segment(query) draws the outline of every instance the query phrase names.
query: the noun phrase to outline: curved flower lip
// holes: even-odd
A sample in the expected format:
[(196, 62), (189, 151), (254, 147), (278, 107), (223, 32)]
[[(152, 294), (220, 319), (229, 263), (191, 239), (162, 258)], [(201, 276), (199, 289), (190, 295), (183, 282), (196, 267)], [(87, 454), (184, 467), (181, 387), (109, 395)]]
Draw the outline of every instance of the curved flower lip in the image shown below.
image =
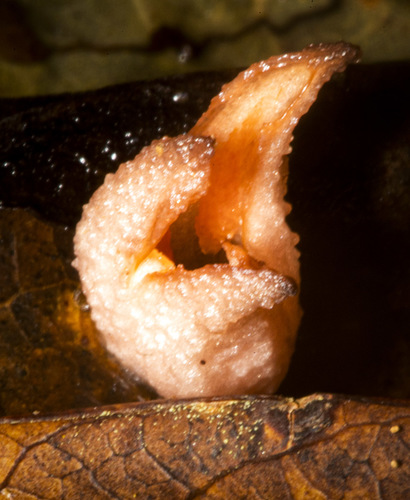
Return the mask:
[[(389, 244), (370, 248), (364, 234), (353, 243), (335, 248), (327, 235), (325, 219), (334, 225), (331, 234), (342, 233), (349, 224), (355, 224), (355, 206), (364, 207), (372, 227), (377, 227), (380, 241), (384, 234), (381, 219), (388, 222), (388, 235), (394, 234), (396, 226), (400, 227), (403, 235), (408, 235), (408, 218), (407, 201), (402, 195), (404, 166), (389, 172), (389, 182), (381, 175), (380, 163), (372, 164), (375, 150), (392, 159), (407, 151), (407, 143), (395, 138), (404, 120), (405, 107), (397, 108), (397, 102), (405, 102), (409, 79), (409, 62), (396, 62), (357, 66), (349, 70), (345, 78), (339, 78), (328, 84), (320, 94), (314, 110), (301, 122), (296, 131), (294, 145), (296, 153), (291, 161), (291, 189), (288, 200), (300, 199), (294, 207), (291, 223), (300, 230), (304, 253), (302, 259), (302, 300), (306, 314), (303, 323), (301, 350), (292, 362), (292, 370), (283, 387), (283, 393), (290, 395), (310, 394), (321, 387), (329, 391), (367, 395), (376, 391), (378, 396), (405, 397), (403, 385), (392, 386), (401, 360), (390, 356), (394, 338), (404, 338), (399, 331), (405, 319), (397, 315), (398, 302), (384, 301), (386, 291), (378, 289), (365, 277), (377, 259), (378, 265), (374, 272), (382, 272), (390, 286), (389, 295), (400, 286), (406, 286), (406, 276), (400, 271), (404, 250), (389, 258)], [(104, 169), (97, 154), (111, 137), (112, 120), (119, 122), (118, 135), (128, 134), (133, 140), (149, 142), (154, 138), (149, 120), (140, 135), (130, 127), (144, 104), (145, 89), (150, 89), (151, 96), (159, 95), (160, 109), (152, 99), (150, 118), (179, 115), (181, 108), (189, 122), (197, 109), (195, 98), (199, 95), (203, 103), (210, 99), (209, 88), (216, 94), (220, 85), (235, 75), (218, 72), (161, 80), (160, 90), (157, 82), (140, 82), (83, 94), (26, 100), (2, 101), (2, 110), (12, 118), (2, 121), (4, 161), (11, 159), (18, 176), (12, 177), (3, 165), (4, 182), (0, 189), (3, 206), (29, 206), (46, 221), (53, 221), (62, 226), (69, 226), (78, 221), (82, 199), (89, 200), (91, 179), (98, 179), (92, 168), (86, 183), (82, 176), (86, 168), (71, 161), (71, 157), (78, 150), (90, 160), (94, 149), (100, 174)], [(350, 350), (349, 354), (362, 362), (352, 365), (341, 381), (342, 363), (334, 349), (329, 349), (328, 331), (332, 331), (332, 345), (347, 346), (366, 345), (366, 353)], [(349, 308), (348, 304), (356, 295), (342, 296), (353, 273), (366, 284), (367, 296), (356, 299), (366, 306), (358, 310)], [(81, 390), (81, 378), (72, 394), (82, 392), (82, 406), (108, 404), (104, 395), (89, 399), (91, 379), (88, 374)], [(50, 152), (66, 152), (64, 163), (55, 163), (56, 155), (47, 164), (58, 164), (58, 171), (66, 175), (65, 184), (58, 197), (53, 195), (61, 181), (45, 165)], [(347, 258), (357, 262), (352, 245), (358, 242), (359, 247), (373, 257), (364, 271), (359, 266), (347, 269), (344, 253), (348, 246)], [(66, 128), (71, 116), (77, 116), (81, 102), (87, 103), (83, 113), (90, 134), (78, 135), (75, 128)], [(169, 89), (179, 89), (185, 85), (191, 110), (179, 103), (180, 109), (167, 103)], [(375, 385), (372, 361), (375, 357), (382, 360), (380, 368), (384, 374), (389, 373), (389, 384)], [(365, 331), (374, 331), (375, 322), (385, 334), (383, 343), (367, 343)], [(30, 114), (30, 135), (23, 131), (27, 113), (16, 115), (17, 110), (27, 110), (35, 105), (35, 111)], [(314, 171), (314, 179), (307, 178), (306, 160), (314, 149), (315, 164), (310, 165)], [(315, 209), (323, 210), (313, 242), (311, 234)], [(342, 270), (339, 292), (335, 288), (333, 265)], [(170, 118), (164, 132), (172, 136), (180, 132)], [(123, 160), (128, 148), (114, 141), (113, 148)], [(31, 407), (10, 411), (6, 402), (2, 413), (14, 414), (31, 411)], [(357, 325), (353, 338), (343, 326), (350, 321)], [(47, 411), (63, 407), (50, 396)], [(327, 251), (333, 252), (334, 258), (322, 266), (322, 257)], [(373, 310), (375, 298), (379, 305), (376, 316), (368, 317), (366, 311)], [(322, 159), (334, 150), (334, 162), (331, 166)], [(394, 142), (387, 144), (373, 138), (390, 136)], [(38, 140), (41, 156), (39, 160), (33, 145), (34, 140)], [(352, 186), (359, 174), (366, 184)], [(339, 119), (350, 126), (343, 128), (333, 123)], [(93, 115), (96, 101), (103, 114)], [(329, 309), (326, 318), (321, 317), (321, 308)], [(38, 400), (36, 408), (43, 409), (44, 400)], [(394, 202), (387, 191), (393, 185)], [(319, 290), (319, 280), (325, 280), (325, 288)], [(124, 396), (119, 397), (117, 392), (117, 401), (131, 401)], [(369, 198), (383, 192), (383, 199)], [(303, 378), (307, 365), (311, 376)], [(320, 150), (323, 139), (328, 151)], [(22, 168), (21, 159), (31, 158)], [(336, 296), (339, 303), (328, 307)], [(316, 331), (317, 317), (323, 320)], [(71, 404), (72, 397), (68, 396), (64, 404)], [(21, 136), (28, 141), (24, 147), (21, 143)], [(59, 129), (63, 124), (65, 141)], [(352, 178), (342, 185), (340, 179)], [(359, 199), (362, 191), (369, 197)], [(354, 369), (360, 366), (360, 378)], [(345, 175), (340, 176), (342, 162)], [(330, 188), (331, 198), (324, 194)], [(312, 287), (319, 292), (315, 298)], [(30, 174), (37, 168), (37, 176)], [(327, 384), (323, 387), (323, 373)], [(69, 244), (64, 254), (70, 253)], [(334, 316), (341, 319), (333, 323)], [(19, 398), (15, 392), (16, 406)], [(403, 290), (400, 297), (407, 297)]]
[[(210, 160), (213, 154), (214, 139), (187, 134), (172, 139), (167, 137), (153, 142), (131, 161), (121, 165), (115, 174), (110, 174), (85, 207), (74, 238), (76, 258), (74, 264), (78, 271), (91, 308), (91, 314), (108, 347), (129, 370), (133, 370), (161, 394), (171, 397), (220, 394), (269, 390), (275, 356), (284, 349), (270, 335), (272, 321), (269, 312), (298, 290), (294, 281), (264, 266), (254, 263), (240, 247), (229, 244), (228, 262), (233, 255), (235, 264), (209, 264), (194, 270), (187, 270), (181, 265), (175, 266), (171, 259), (155, 248), (177, 217), (206, 193), (210, 178)], [(267, 363), (267, 373), (260, 375), (260, 366)], [(251, 338), (253, 359), (248, 356)]]
[[(85, 207), (75, 235), (76, 266), (92, 309), (92, 316), (105, 339), (108, 348), (131, 370), (144, 379), (162, 395), (175, 397), (275, 391), (287, 372), (301, 316), (298, 300), (299, 266), (298, 238), (289, 228), (285, 220), (291, 206), (285, 202), (288, 154), (293, 130), (297, 122), (315, 100), (321, 86), (357, 56), (356, 49), (346, 43), (309, 47), (297, 54), (275, 57), (255, 64), (224, 86), (189, 134), (172, 139), (165, 137), (144, 148), (133, 160), (121, 165), (115, 174), (110, 174)], [(172, 224), (196, 202), (198, 206), (195, 228), (203, 253), (214, 253), (225, 250), (229, 265), (206, 266), (189, 272), (155, 249)]]

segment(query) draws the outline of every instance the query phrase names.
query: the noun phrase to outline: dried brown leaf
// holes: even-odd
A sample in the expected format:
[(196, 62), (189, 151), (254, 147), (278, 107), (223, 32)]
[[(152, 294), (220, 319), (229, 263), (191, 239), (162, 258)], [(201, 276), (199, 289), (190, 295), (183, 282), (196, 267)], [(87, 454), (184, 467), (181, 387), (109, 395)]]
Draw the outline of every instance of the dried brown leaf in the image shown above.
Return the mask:
[(40, 416), (18, 420), (4, 419), (0, 422), (0, 438), (2, 453), (0, 464), (1, 492), (4, 498), (78, 498), (90, 495), (94, 498), (132, 498), (136, 497), (189, 498), (377, 498), (390, 499), (405, 498), (410, 492), (409, 482), (410, 408), (407, 402), (357, 399), (328, 395), (315, 395), (298, 400), (275, 398), (244, 398), (233, 400), (204, 400), (173, 402), (162, 401), (96, 409), (60, 416)]
[(19, 209), (2, 209), (0, 215), (0, 415), (26, 414), (36, 410), (56, 411), (100, 404), (109, 404), (139, 399), (149, 394), (143, 386), (133, 379), (111, 358), (107, 355), (81, 295), (77, 277), (71, 266), (72, 254), (72, 233), (58, 226), (43, 221), (29, 212)]

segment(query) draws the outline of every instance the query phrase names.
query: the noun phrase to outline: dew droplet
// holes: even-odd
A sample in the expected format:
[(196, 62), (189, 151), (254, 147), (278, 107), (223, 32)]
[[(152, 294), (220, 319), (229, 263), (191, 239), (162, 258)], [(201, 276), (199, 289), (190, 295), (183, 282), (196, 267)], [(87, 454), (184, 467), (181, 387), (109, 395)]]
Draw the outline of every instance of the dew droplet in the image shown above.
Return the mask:
[(181, 49), (178, 54), (178, 62), (182, 64), (186, 63), (192, 58), (193, 52), (192, 46), (188, 44), (185, 44)]
[(187, 92), (181, 91), (175, 93), (172, 98), (174, 102), (185, 102), (188, 100), (188, 96)]
[(88, 312), (90, 309), (90, 307), (83, 293), (80, 289), (76, 289), (73, 294), (73, 296), (74, 300), (80, 309), (80, 310), (84, 312)]

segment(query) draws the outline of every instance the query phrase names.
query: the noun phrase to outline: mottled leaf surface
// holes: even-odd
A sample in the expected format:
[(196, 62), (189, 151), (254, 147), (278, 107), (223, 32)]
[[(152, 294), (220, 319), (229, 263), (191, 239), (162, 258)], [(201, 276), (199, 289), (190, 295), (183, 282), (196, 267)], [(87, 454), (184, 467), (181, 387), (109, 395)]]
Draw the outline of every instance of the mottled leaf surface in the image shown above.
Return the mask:
[(76, 274), (71, 266), (72, 256), (72, 232), (68, 228), (45, 223), (33, 214), (21, 209), (2, 209), (0, 216), (0, 414), (23, 414), (38, 410), (53, 411), (133, 400), (147, 397), (149, 392), (129, 376), (105, 351), (81, 293)]
[(397, 401), (359, 400), (327, 395), (316, 395), (298, 400), (274, 398), (245, 398), (233, 400), (202, 400), (170, 403), (164, 401), (118, 407), (109, 407), (69, 414), (61, 417), (38, 417), (15, 421), (8, 419), (0, 420), (0, 442), (3, 450), (0, 462), (0, 483), (2, 498), (143, 498), (304, 498), (327, 499), (352, 498), (392, 499), (405, 498), (410, 494), (410, 468), (408, 459), (410, 440), (410, 421), (409, 404)]

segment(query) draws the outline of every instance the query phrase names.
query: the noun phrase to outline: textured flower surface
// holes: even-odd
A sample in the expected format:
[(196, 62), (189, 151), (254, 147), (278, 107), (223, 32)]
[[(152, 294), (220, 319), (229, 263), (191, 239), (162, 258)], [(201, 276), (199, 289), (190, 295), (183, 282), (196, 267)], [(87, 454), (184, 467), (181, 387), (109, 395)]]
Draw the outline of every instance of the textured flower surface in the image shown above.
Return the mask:
[[(285, 202), (288, 155), (294, 126), (314, 101), (320, 88), (333, 74), (358, 58), (358, 50), (347, 43), (309, 46), (301, 52), (271, 58), (253, 65), (225, 86), (189, 134), (172, 139), (166, 137), (145, 148), (134, 160), (121, 165), (117, 173), (108, 175), (85, 208), (75, 236), (75, 262), (96, 323), (103, 335), (108, 348), (129, 369), (166, 397), (183, 397), (274, 392), (287, 372), (301, 315), (297, 294), (300, 277), (296, 235), (290, 231), (285, 219), (291, 207)], [(214, 254), (224, 251), (227, 263), (209, 264), (194, 270), (188, 270), (172, 261), (172, 248), (160, 251), (170, 225), (191, 207), (190, 214), (181, 222), (185, 233), (195, 238), (194, 223), (202, 252)]]

